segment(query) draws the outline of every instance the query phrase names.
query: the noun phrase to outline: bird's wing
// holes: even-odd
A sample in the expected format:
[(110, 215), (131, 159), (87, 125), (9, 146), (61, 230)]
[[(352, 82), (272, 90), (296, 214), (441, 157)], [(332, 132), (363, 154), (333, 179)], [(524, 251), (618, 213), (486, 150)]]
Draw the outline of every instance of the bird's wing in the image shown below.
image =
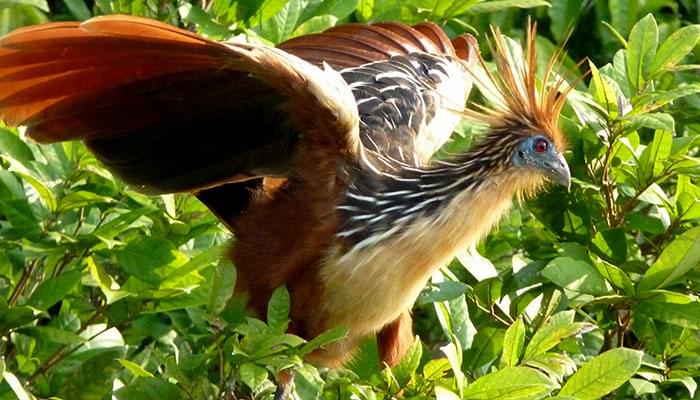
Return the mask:
[(0, 119), (11, 125), (26, 125), (29, 136), (41, 142), (83, 139), (105, 164), (128, 182), (146, 191), (163, 192), (193, 190), (254, 176), (285, 174), (298, 133), (304, 132), (306, 140), (322, 140), (342, 156), (353, 157), (358, 145), (357, 111), (352, 93), (336, 71), (319, 68), (285, 52), (271, 47), (241, 43), (218, 43), (156, 21), (121, 16), (95, 18), (83, 23), (57, 23), (21, 29), (0, 39)]
[[(404, 24), (387, 22), (369, 26), (357, 24), (342, 25), (321, 33), (297, 38), (284, 43), (280, 47), (313, 63), (327, 62), (337, 69), (341, 69), (342, 76), (351, 87), (357, 102), (360, 120), (360, 137), (364, 147), (374, 153), (415, 166), (425, 164), (449, 138), (454, 128), (461, 118), (466, 99), (471, 87), (471, 77), (467, 70), (477, 62), (478, 46), (474, 37), (464, 34), (451, 42), (440, 27), (431, 23), (423, 23), (411, 27)], [(385, 168), (380, 162), (374, 162), (379, 170)]]

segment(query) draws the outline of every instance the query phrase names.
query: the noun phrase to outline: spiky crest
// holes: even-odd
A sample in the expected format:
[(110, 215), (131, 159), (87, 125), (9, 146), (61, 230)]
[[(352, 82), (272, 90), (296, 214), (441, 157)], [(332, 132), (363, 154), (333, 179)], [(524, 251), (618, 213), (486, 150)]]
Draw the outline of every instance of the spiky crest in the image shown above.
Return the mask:
[[(523, 61), (516, 61), (515, 57), (520, 49), (513, 47), (497, 27), (491, 27), (492, 39), (489, 43), (495, 64), (495, 73), (489, 70), (483, 57), (479, 54), (479, 67), (470, 70), (475, 84), (492, 105), (475, 105), (464, 111), (467, 117), (478, 122), (488, 124), (492, 131), (508, 133), (540, 133), (550, 138), (557, 148), (562, 152), (566, 146), (565, 139), (558, 127), (558, 118), (568, 93), (573, 89), (556, 70), (560, 67), (563, 56), (563, 50), (560, 46), (549, 60), (540, 81), (537, 77), (536, 24), (528, 21), (523, 58)], [(522, 132), (523, 128), (527, 128), (527, 132)]]

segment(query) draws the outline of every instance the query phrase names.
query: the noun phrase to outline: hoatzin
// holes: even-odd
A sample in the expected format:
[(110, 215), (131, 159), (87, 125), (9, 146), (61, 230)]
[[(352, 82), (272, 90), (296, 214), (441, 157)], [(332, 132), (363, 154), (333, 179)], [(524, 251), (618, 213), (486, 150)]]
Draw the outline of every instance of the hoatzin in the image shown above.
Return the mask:
[[(309, 339), (335, 326), (347, 327), (348, 337), (308, 356), (310, 361), (331, 367), (344, 363), (366, 336), (377, 333), (381, 359), (393, 366), (412, 341), (410, 307), (433, 272), (448, 262), (458, 250), (476, 244), (511, 206), (513, 198), (535, 194), (547, 179), (568, 186), (571, 174), (562, 153), (565, 143), (556, 123), (567, 92), (550, 62), (541, 81), (536, 78), (535, 30), (530, 28), (522, 59), (515, 60), (497, 29), (493, 36), (494, 70), (487, 69), (472, 36), (462, 36), (452, 41), (435, 24), (425, 23), (411, 27), (398, 23), (352, 24), (335, 27), (322, 33), (295, 38), (275, 48), (237, 41), (215, 42), (157, 21), (125, 16), (105, 16), (82, 22), (55, 23), (20, 29), (0, 39), (0, 118), (11, 126), (25, 125), (29, 137), (41, 143), (80, 139), (111, 170), (129, 184), (148, 193), (193, 192), (234, 232), (235, 242), (229, 254), (238, 271), (237, 293), (248, 293), (250, 308), (262, 313), (273, 290), (285, 284), (291, 295), (291, 331)], [(432, 154), (446, 142), (458, 122), (465, 116), (490, 125), (488, 130), (469, 151), (445, 161), (431, 161)], [(473, 83), (495, 102), (492, 106), (465, 106)]]

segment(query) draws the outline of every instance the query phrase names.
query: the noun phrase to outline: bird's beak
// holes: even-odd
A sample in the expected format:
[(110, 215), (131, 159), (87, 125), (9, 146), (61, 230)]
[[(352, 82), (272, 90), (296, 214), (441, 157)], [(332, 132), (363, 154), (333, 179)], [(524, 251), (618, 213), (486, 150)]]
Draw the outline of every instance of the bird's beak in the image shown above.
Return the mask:
[(544, 163), (545, 167), (545, 172), (548, 178), (564, 186), (568, 189), (570, 188), (571, 180), (571, 176), (569, 167), (563, 155), (562, 154), (558, 154), (550, 160)]

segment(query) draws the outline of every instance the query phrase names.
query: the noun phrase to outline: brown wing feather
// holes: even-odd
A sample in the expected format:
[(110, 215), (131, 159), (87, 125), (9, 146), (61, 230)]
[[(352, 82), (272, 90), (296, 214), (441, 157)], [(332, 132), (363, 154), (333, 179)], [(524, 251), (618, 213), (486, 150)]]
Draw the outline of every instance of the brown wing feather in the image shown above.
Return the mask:
[[(348, 128), (335, 126), (323, 115), (336, 105), (332, 94), (308, 91), (306, 87), (289, 84), (306, 78), (295, 71), (298, 65), (277, 53), (244, 46), (227, 46), (157, 21), (126, 16), (95, 17), (83, 23), (63, 22), (20, 29), (0, 39), (0, 118), (10, 125), (27, 125), (29, 136), (41, 142), (82, 139), (108, 166), (130, 183), (146, 191), (161, 192), (196, 190), (261, 175), (285, 175), (290, 168), (300, 126), (323, 126), (328, 131)], [(454, 50), (437, 26), (423, 23), (413, 28), (397, 23), (383, 23), (372, 26), (353, 24), (332, 28), (323, 33), (294, 39), (280, 45), (281, 49), (317, 65), (326, 62), (337, 69), (356, 66), (414, 52), (454, 54)], [(339, 134), (333, 145), (347, 150), (356, 145), (350, 137)], [(295, 99), (291, 104), (283, 105), (287, 99)]]
[[(0, 39), (0, 118), (12, 125), (27, 125), (29, 137), (45, 142), (83, 139), (108, 166), (130, 183), (153, 192), (193, 190), (253, 176), (284, 174), (288, 169), (297, 132), (310, 122), (334, 139), (333, 145), (342, 152), (356, 145), (351, 126), (335, 124), (334, 116), (347, 114), (343, 109), (354, 105), (349, 89), (345, 97), (320, 84), (334, 79), (322, 76), (323, 72), (277, 50), (251, 45), (217, 43), (162, 23), (134, 17), (97, 17), (84, 23), (60, 23), (22, 29)], [(297, 115), (317, 114), (318, 120), (290, 117), (287, 107), (295, 108)]]

